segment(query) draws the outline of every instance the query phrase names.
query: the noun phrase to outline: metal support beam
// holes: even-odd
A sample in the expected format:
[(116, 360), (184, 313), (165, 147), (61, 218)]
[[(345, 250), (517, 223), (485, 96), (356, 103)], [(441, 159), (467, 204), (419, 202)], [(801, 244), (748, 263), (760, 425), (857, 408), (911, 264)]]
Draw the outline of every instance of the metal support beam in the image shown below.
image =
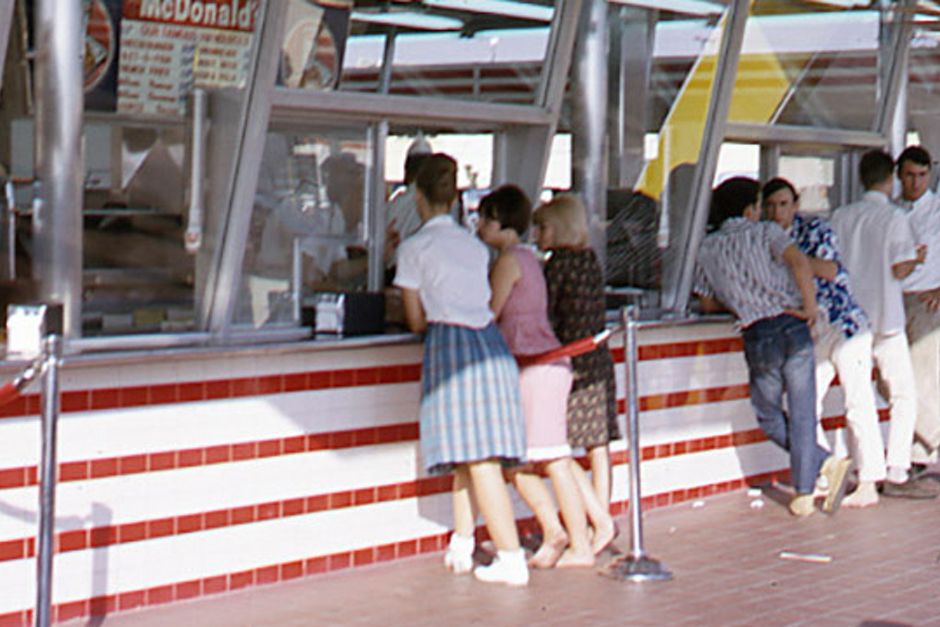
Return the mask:
[[(897, 126), (896, 113), (899, 103), (902, 99), (902, 91), (906, 90), (910, 44), (913, 25), (913, 17), (916, 4), (915, 0), (899, 0), (892, 5), (893, 19), (882, 47), (887, 47), (886, 54), (879, 55), (879, 59), (887, 59), (888, 63), (882, 66), (879, 76), (878, 108), (873, 121), (873, 131), (891, 140), (892, 125)], [(903, 118), (906, 130), (906, 114)]]
[(384, 285), (385, 261), (384, 255), (386, 215), (385, 180), (385, 156), (389, 125), (386, 120), (369, 126), (369, 144), (371, 152), (371, 166), (368, 172), (368, 188), (366, 193), (364, 222), (366, 226), (368, 258), (368, 271), (367, 288), (371, 291), (381, 291)]
[[(494, 143), (494, 162), (493, 185), (505, 182), (514, 182), (536, 200), (543, 184), (551, 146), (558, 123), (568, 77), (575, 38), (582, 10), (590, 0), (566, 0), (556, 6), (548, 49), (534, 108), (505, 105), (529, 116), (529, 121), (503, 120), (512, 124), (506, 131), (498, 134)], [(533, 111), (542, 119), (532, 118)], [(526, 155), (526, 159), (520, 159), (518, 155)]]
[(690, 192), (687, 237), (687, 242), (677, 242), (676, 250), (680, 257), (678, 280), (675, 285), (664, 286), (663, 297), (663, 308), (675, 314), (686, 314), (694, 267), (698, 250), (707, 221), (712, 189), (720, 146), (723, 140), (740, 54), (749, 7), (749, 0), (732, 0), (728, 6), (717, 65), (699, 153), (699, 159), (695, 167)]
[(34, 204), (33, 223), (33, 276), (37, 283), (39, 301), (64, 304), (64, 337), (72, 338), (81, 336), (83, 171), (82, 145), (83, 77), (81, 55), (82, 3), (53, 0), (37, 0), (34, 10), (36, 52), (34, 71), (36, 98), (35, 170), (37, 178), (38, 198)]
[(778, 175), (781, 152), (779, 145), (760, 145), (759, 166), (759, 179), (766, 182), (768, 179)]
[(622, 188), (633, 188), (644, 164), (644, 143), (647, 126), (648, 98), (658, 11), (628, 7), (615, 8), (609, 20), (609, 69), (608, 106), (611, 113), (608, 117), (609, 157), (608, 179), (611, 187)]
[(606, 206), (607, 172), (605, 139), (607, 128), (607, 105), (608, 89), (607, 80), (608, 8), (606, 0), (588, 0), (580, 17), (575, 49), (576, 62), (572, 72), (571, 96), (572, 108), (572, 150), (573, 190), (579, 194), (587, 209), (588, 225), (592, 245), (604, 268), (606, 260)]
[(210, 199), (210, 210), (218, 222), (213, 229), (214, 249), (207, 253), (210, 257), (201, 287), (203, 298), (198, 309), (201, 326), (223, 342), (229, 330), (241, 281), (242, 265), (271, 108), (271, 99), (278, 67), (287, 3), (268, 0), (258, 11), (252, 57), (245, 93), (236, 94), (237, 122), (232, 126), (218, 123), (212, 127), (216, 132), (224, 128), (227, 138), (211, 137), (211, 161), (222, 165), (210, 172), (211, 179), (224, 185), (218, 194), (214, 189)]
[(394, 67), (394, 61), (397, 33), (397, 27), (392, 27), (387, 32), (384, 40), (382, 65), (379, 76), (378, 94), (388, 94), (390, 90), (392, 75)]
[(0, 0), (0, 88), (3, 84), (3, 69), (5, 65), (6, 56), (9, 45), (10, 36), (13, 25), (15, 0)]

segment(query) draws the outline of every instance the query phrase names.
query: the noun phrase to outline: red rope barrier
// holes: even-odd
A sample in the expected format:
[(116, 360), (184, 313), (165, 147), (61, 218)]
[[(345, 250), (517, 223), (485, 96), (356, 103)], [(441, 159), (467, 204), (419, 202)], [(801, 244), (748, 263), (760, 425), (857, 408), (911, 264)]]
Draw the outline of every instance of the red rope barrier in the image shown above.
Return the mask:
[(14, 400), (19, 397), (20, 393), (16, 385), (12, 382), (10, 382), (0, 387), (0, 406), (4, 405)]
[(613, 329), (607, 329), (595, 335), (580, 339), (552, 350), (542, 353), (530, 355), (516, 356), (517, 362), (520, 367), (525, 367), (535, 365), (542, 365), (547, 364), (564, 357), (572, 357), (587, 353), (595, 349), (609, 339), (613, 332)]

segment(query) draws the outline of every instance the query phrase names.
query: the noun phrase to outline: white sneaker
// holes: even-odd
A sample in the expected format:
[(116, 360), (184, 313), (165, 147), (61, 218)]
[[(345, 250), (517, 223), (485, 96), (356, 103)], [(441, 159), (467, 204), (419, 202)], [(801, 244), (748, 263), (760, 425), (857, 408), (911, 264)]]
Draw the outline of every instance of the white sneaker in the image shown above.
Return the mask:
[(473, 536), (467, 537), (460, 536), (455, 532), (451, 537), (448, 548), (445, 553), (444, 558), (445, 567), (456, 574), (465, 574), (473, 571), (473, 553), (475, 545), (475, 541)]
[(497, 556), (489, 566), (477, 566), (473, 572), (475, 577), (481, 581), (491, 583), (501, 583), (513, 586), (526, 586), (529, 580), (529, 573), (524, 551), (522, 548), (512, 551), (501, 550), (497, 552)]

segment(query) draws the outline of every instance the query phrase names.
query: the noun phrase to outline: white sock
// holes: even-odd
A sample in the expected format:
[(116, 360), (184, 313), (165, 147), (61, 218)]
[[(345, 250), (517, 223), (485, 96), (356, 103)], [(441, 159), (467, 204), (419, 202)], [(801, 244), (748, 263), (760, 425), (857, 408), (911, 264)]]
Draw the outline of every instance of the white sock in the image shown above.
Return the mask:
[(908, 470), (900, 467), (888, 466), (886, 473), (886, 480), (892, 483), (902, 484), (906, 482), (909, 477)]

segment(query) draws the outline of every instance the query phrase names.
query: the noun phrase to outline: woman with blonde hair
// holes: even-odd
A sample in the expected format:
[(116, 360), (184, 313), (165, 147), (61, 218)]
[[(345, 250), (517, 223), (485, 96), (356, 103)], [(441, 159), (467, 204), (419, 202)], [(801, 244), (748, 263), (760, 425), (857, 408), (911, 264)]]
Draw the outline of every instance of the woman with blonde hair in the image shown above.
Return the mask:
[[(544, 268), (548, 292), (548, 315), (556, 334), (563, 345), (604, 331), (606, 310), (603, 272), (596, 254), (589, 245), (589, 233), (585, 207), (575, 195), (563, 194), (540, 206), (533, 219), (537, 229), (535, 237), (539, 248), (550, 254)], [(613, 360), (606, 345), (601, 345), (593, 351), (571, 358), (574, 377), (568, 403), (568, 441), (571, 446), (585, 448), (590, 461), (594, 491), (608, 515), (611, 495), (611, 471), (609, 441), (621, 437), (617, 420)], [(601, 550), (614, 538), (613, 520), (595, 531), (594, 550)]]
[[(549, 363), (524, 365), (520, 372), (520, 383), (530, 466), (519, 469), (512, 474), (513, 483), (534, 514), (543, 533), (543, 543), (530, 561), (530, 565), (537, 568), (564, 567), (591, 567), (596, 560), (586, 522), (592, 508), (585, 498), (584, 487), (593, 496), (590, 485), (579, 485), (566, 432), (566, 406), (572, 378), (569, 358), (562, 358)], [(545, 281), (537, 254), (521, 241), (531, 225), (532, 205), (523, 191), (515, 185), (503, 185), (481, 199), (479, 237), (500, 252), (491, 272), (492, 299), (491, 306), (511, 352), (521, 361), (557, 348), (561, 345), (553, 332), (547, 316), (547, 295)], [(560, 523), (555, 505), (538, 471), (542, 467), (552, 483), (564, 524)]]

